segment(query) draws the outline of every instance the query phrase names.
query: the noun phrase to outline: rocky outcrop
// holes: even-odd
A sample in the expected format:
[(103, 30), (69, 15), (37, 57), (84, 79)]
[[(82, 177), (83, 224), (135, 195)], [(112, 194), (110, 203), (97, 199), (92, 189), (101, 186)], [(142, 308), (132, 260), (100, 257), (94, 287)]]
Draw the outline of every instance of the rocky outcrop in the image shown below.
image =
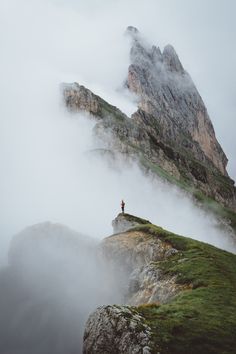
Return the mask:
[[(119, 233), (104, 239), (100, 246), (102, 258), (106, 260), (106, 264), (109, 264), (117, 278), (123, 285), (125, 299), (125, 303), (132, 305), (139, 305), (143, 303), (150, 303), (155, 302), (166, 303), (182, 289), (175, 281), (175, 277), (165, 276), (157, 266), (156, 262), (163, 261), (174, 255), (178, 252), (170, 243), (164, 242), (159, 238), (150, 238), (146, 233), (141, 230), (136, 231), (135, 227), (150, 224), (147, 220), (141, 219), (128, 214), (119, 214), (112, 224), (116, 233), (118, 224)], [(131, 229), (127, 230), (129, 224)]]
[[(112, 224), (114, 228), (114, 232), (121, 231), (103, 240), (100, 249), (101, 257), (104, 259), (119, 283), (123, 284), (124, 300), (125, 303), (133, 306), (137, 306), (142, 304), (167, 303), (181, 291), (183, 287), (176, 283), (176, 276), (165, 275), (159, 268), (156, 262), (167, 260), (179, 252), (170, 243), (162, 241), (160, 238), (152, 238), (148, 236), (146, 232), (136, 231), (134, 227), (151, 225), (149, 221), (127, 214), (119, 214)], [(151, 354), (151, 335), (150, 328), (146, 325), (145, 320), (134, 307), (120, 306), (103, 306), (95, 311), (89, 318), (87, 322), (84, 337), (84, 345), (83, 354), (90, 354), (96, 353), (106, 354), (132, 353)], [(130, 226), (129, 232), (126, 230)]]
[(137, 306), (143, 304), (151, 304), (155, 303), (162, 304), (167, 303), (176, 295), (181, 291), (182, 287), (177, 285), (176, 280), (176, 276), (164, 276), (158, 268), (157, 265), (148, 264), (148, 265), (139, 268), (135, 268), (131, 274), (129, 278), (128, 296), (127, 303), (131, 305)]
[(121, 353), (134, 354), (150, 354), (150, 336), (151, 338), (150, 328), (146, 325), (143, 317), (133, 308), (122, 306), (102, 306), (88, 318), (84, 335), (84, 339), (83, 354), (117, 354)]
[(150, 223), (149, 221), (135, 217), (135, 216), (124, 213), (120, 213), (112, 222), (113, 232), (113, 234), (124, 232), (136, 226), (141, 224), (145, 224)]
[(215, 136), (214, 129), (203, 101), (188, 73), (184, 69), (173, 47), (169, 45), (164, 48), (163, 52), (155, 46), (150, 46), (141, 36), (136, 28), (130, 27), (126, 31), (131, 38), (130, 65), (128, 69), (128, 77), (125, 85), (138, 96), (138, 110), (129, 118), (116, 107), (111, 105), (85, 87), (77, 83), (69, 84), (63, 84), (63, 93), (66, 105), (72, 112), (85, 111), (89, 113), (98, 121), (94, 128), (94, 133), (106, 151), (110, 151), (114, 154), (122, 154), (123, 157), (136, 160), (142, 168), (181, 187), (199, 197), (199, 193), (207, 198), (210, 198), (231, 209), (236, 210), (236, 190), (233, 182), (229, 177), (226, 170), (227, 159)]
[[(127, 214), (119, 214), (112, 222), (115, 234), (105, 239), (102, 243), (100, 249), (100, 255), (104, 259), (119, 283), (123, 283), (124, 303), (134, 306), (151, 303), (167, 303), (181, 291), (182, 287), (176, 283), (176, 276), (165, 276), (154, 262), (163, 261), (179, 252), (168, 243), (157, 238), (155, 239), (148, 237), (146, 233), (141, 231), (135, 231), (135, 227), (147, 225), (151, 225), (149, 221)], [(124, 353), (151, 354), (151, 331), (144, 318), (134, 307), (116, 306), (103, 306), (97, 309), (89, 318), (86, 324), (84, 339), (83, 354), (115, 354)]]
[(88, 89), (83, 86), (76, 83), (70, 84), (62, 84), (61, 87), (66, 105), (72, 112), (77, 112), (84, 111), (89, 113), (96, 117), (96, 119), (101, 119), (110, 116), (115, 116), (116, 118), (123, 119), (127, 118), (125, 114), (120, 111), (117, 107), (111, 105), (104, 100), (100, 97), (96, 95)]

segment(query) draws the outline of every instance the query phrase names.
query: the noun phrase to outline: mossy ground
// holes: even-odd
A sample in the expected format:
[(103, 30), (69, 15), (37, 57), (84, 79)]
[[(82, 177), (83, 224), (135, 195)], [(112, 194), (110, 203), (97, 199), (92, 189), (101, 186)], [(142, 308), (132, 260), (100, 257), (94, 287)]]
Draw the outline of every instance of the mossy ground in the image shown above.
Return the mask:
[(122, 218), (122, 216), (126, 220), (132, 223), (132, 222), (137, 223), (143, 225), (150, 224), (150, 222), (149, 221), (132, 215), (127, 213), (121, 213), (118, 215), (118, 219), (119, 217)]
[(178, 354), (182, 354), (186, 353), (191, 354), (199, 353), (204, 354), (217, 353), (221, 354), (225, 353), (236, 353), (236, 256), (228, 252), (216, 248), (216, 247), (188, 238), (182, 237), (166, 231), (151, 224), (144, 224), (135, 229), (145, 232), (148, 236), (157, 237), (170, 243), (180, 252), (166, 260), (154, 264), (165, 273), (177, 275), (177, 282), (181, 284), (186, 284), (186, 290), (183, 291), (168, 304), (162, 305), (154, 304), (150, 306), (139, 306), (138, 311), (145, 317), (146, 323), (151, 327), (153, 335), (153, 353)]

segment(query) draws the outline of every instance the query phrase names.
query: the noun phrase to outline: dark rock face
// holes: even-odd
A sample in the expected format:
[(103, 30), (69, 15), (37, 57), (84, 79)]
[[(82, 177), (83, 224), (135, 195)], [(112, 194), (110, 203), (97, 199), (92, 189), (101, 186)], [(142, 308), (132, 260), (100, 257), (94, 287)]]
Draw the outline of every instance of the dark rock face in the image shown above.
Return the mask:
[(86, 111), (92, 114), (98, 121), (94, 129), (96, 136), (100, 138), (105, 147), (116, 153), (121, 153), (137, 160), (145, 169), (185, 188), (194, 191), (200, 191), (206, 196), (214, 199), (223, 205), (236, 211), (236, 190), (233, 182), (229, 177), (226, 170), (227, 159), (215, 136), (214, 129), (203, 101), (188, 73), (184, 69), (173, 47), (167, 44), (162, 53), (156, 46), (149, 46), (141, 37), (137, 29), (130, 26), (126, 32), (131, 38), (132, 44), (130, 54), (131, 63), (128, 69), (128, 77), (125, 85), (137, 95), (139, 102), (137, 111), (129, 118), (117, 108), (111, 105), (84, 87), (78, 84), (67, 84), (63, 86), (63, 91), (66, 105), (72, 111)]

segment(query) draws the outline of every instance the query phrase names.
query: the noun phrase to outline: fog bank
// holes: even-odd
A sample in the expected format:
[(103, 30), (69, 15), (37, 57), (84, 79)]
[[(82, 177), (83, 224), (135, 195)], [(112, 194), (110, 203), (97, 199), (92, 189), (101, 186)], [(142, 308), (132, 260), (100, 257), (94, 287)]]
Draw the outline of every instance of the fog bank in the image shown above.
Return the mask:
[(66, 353), (77, 354), (82, 353), (82, 348), (84, 325), (90, 313), (98, 306), (102, 304), (119, 303), (123, 302), (122, 290), (115, 274), (110, 272), (110, 268), (106, 266), (99, 255), (97, 242), (62, 225), (49, 223), (41, 223), (28, 228), (15, 236), (11, 244), (9, 256), (9, 266), (0, 270), (0, 310), (1, 314), (0, 323), (0, 353), (49, 354), (62, 354)]

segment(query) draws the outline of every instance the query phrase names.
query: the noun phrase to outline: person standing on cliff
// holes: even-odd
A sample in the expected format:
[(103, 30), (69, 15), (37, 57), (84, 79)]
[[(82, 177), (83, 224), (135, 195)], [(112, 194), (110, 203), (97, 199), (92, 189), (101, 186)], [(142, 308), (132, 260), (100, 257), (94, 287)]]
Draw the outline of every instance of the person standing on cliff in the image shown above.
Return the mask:
[(122, 213), (124, 213), (125, 205), (125, 203), (123, 199), (122, 199), (121, 203), (121, 207)]

